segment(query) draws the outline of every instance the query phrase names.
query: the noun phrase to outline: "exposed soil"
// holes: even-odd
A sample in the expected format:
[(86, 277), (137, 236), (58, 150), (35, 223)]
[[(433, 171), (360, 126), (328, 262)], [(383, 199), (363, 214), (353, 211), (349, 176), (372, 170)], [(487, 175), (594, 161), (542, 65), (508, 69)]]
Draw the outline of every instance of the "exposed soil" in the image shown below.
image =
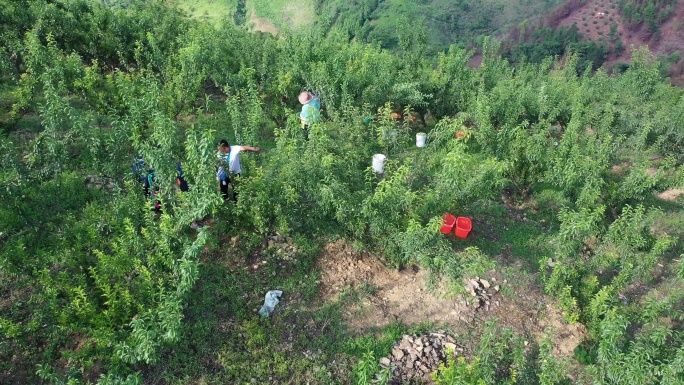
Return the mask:
[(455, 324), (467, 317), (472, 318), (472, 312), (465, 304), (446, 295), (436, 294), (444, 290), (443, 285), (435, 291), (429, 291), (425, 284), (429, 274), (425, 269), (410, 268), (399, 271), (388, 269), (377, 260), (366, 253), (356, 253), (351, 246), (341, 241), (325, 245), (323, 254), (318, 263), (322, 271), (321, 284), (321, 294), (323, 299), (327, 301), (339, 299), (344, 290), (354, 289), (371, 291), (372, 295), (365, 296), (355, 309), (348, 309), (345, 316), (349, 326), (355, 329), (386, 326), (394, 321), (410, 324), (428, 321)]
[(578, 27), (580, 33), (587, 39), (609, 41), (611, 25), (615, 24), (617, 28), (617, 37), (622, 40), (625, 51), (619, 56), (612, 58), (613, 61), (629, 61), (631, 57), (631, 53), (629, 49), (631, 45), (637, 46), (648, 45), (648, 40), (643, 36), (629, 31), (622, 18), (617, 8), (617, 2), (610, 0), (592, 0), (577, 8), (570, 12), (568, 16), (559, 21), (558, 26), (564, 26), (568, 27), (574, 24)]
[(269, 19), (261, 17), (257, 17), (255, 12), (253, 9), (250, 14), (249, 23), (254, 25), (254, 31), (270, 33), (274, 35), (278, 35), (279, 31), (278, 29)]
[(552, 301), (541, 293), (541, 287), (521, 277), (522, 271), (510, 273), (511, 283), (497, 271), (490, 271), (487, 278), (493, 285), (501, 285), (501, 292), (492, 296), (490, 310), (478, 309), (472, 306), (473, 298), (468, 294), (453, 294), (444, 282), (438, 282), (434, 290), (429, 290), (426, 283), (430, 275), (425, 269), (411, 268), (400, 271), (388, 269), (366, 252), (358, 253), (349, 245), (342, 241), (326, 244), (317, 264), (321, 270), (321, 298), (326, 301), (337, 300), (354, 290), (363, 293), (356, 302), (350, 301), (344, 316), (349, 328), (363, 331), (373, 327), (383, 327), (396, 320), (408, 325), (423, 322), (430, 322), (462, 335), (471, 332), (481, 330), (487, 319), (496, 317), (498, 326), (511, 329), (538, 342), (548, 334), (552, 339), (554, 347), (553, 354), (560, 357), (573, 355), (573, 350), (583, 339), (587, 329), (581, 324), (567, 325), (563, 319), (562, 312), (555, 307)]
[(608, 60), (608, 65), (618, 62), (631, 62), (631, 47), (648, 46), (650, 51), (656, 55), (669, 55), (676, 51), (684, 52), (684, 2), (678, 2), (674, 7), (671, 17), (659, 27), (659, 34), (652, 34), (644, 23), (636, 28), (629, 28), (625, 23), (618, 9), (616, 0), (592, 0), (570, 11), (566, 17), (562, 18), (554, 25), (555, 27), (576, 25), (581, 33), (586, 39), (610, 41), (610, 31), (612, 24), (616, 25), (616, 38), (621, 39), (624, 50), (620, 55), (611, 54)]
[(680, 196), (684, 195), (684, 189), (678, 189), (674, 188), (676, 189), (669, 189), (661, 193), (655, 195), (659, 198), (668, 201), (676, 201)]
[(536, 340), (541, 340), (548, 332), (552, 336), (553, 344), (553, 349), (552, 354), (559, 357), (569, 357), (574, 354), (574, 350), (583, 340), (587, 330), (585, 326), (579, 323), (571, 324), (567, 324), (564, 319), (561, 311), (548, 303), (544, 312), (545, 318), (537, 322), (542, 330), (535, 333)]

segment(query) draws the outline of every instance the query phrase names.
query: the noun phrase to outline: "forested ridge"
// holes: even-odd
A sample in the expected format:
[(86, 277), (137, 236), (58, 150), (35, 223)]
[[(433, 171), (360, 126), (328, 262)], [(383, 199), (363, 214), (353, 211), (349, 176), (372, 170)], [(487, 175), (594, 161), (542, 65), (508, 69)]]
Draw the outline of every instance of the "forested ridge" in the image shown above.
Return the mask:
[[(308, 31), (277, 37), (226, 23), (219, 26), (191, 18), (162, 2), (135, 2), (121, 9), (83, 0), (0, 0), (0, 382), (59, 384), (184, 384), (188, 383), (341, 384), (397, 383), (379, 361), (405, 333), (419, 334), (446, 328), (433, 318), (416, 325), (397, 323), (371, 330), (355, 330), (344, 323), (347, 308), (362, 295), (372, 296), (378, 287), (346, 288), (340, 301), (323, 301), (319, 296), (321, 269), (317, 262), (325, 244), (340, 240), (380, 261), (388, 269), (419, 269), (431, 272), (431, 291), (442, 281), (456, 302), (464, 292), (463, 279), (505, 270), (514, 289), (518, 279), (536, 282), (538, 293), (562, 309), (564, 323), (585, 325), (586, 333), (571, 357), (553, 353), (557, 340), (518, 334), (480, 311), (472, 333), (455, 334), (467, 348), (432, 374), (436, 384), (684, 384), (684, 245), (684, 91), (664, 82), (655, 58), (644, 48), (632, 52), (632, 64), (621, 74), (610, 74), (572, 51), (534, 63), (509, 63), (494, 40), (484, 39), (480, 66), (468, 66), (474, 52), (456, 47), (432, 57), (425, 55), (426, 43), (419, 29), (405, 29), (394, 52), (350, 40), (348, 34)], [(216, 143), (221, 139), (263, 149), (243, 156), (237, 201), (223, 201), (216, 182)], [(308, 141), (301, 132), (297, 96), (303, 89), (318, 93), (324, 106), (322, 122), (311, 125)], [(467, 239), (456, 240), (439, 232), (446, 211), (473, 217), (473, 231)], [(138, 156), (155, 172), (158, 192), (150, 201), (131, 169)], [(256, 313), (269, 289), (284, 290), (283, 303), (269, 319)], [(376, 152), (387, 156), (383, 175), (370, 168)], [(178, 161), (190, 191), (177, 189)], [(427, 147), (414, 146), (417, 132), (427, 132)], [(288, 247), (270, 244), (270, 239), (287, 239)], [(150, 207), (158, 199), (162, 208), (156, 217)], [(504, 287), (502, 301), (518, 294)], [(196, 231), (189, 226), (200, 219), (205, 225)]]

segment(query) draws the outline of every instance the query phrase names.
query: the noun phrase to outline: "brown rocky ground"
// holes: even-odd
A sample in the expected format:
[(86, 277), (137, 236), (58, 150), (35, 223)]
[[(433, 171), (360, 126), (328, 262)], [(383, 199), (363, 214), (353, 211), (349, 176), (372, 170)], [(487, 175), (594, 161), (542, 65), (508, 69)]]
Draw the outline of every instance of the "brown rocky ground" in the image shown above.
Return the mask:
[[(448, 330), (451, 336), (476, 335), (481, 332), (487, 319), (495, 318), (498, 326), (512, 329), (517, 333), (537, 341), (549, 335), (554, 344), (553, 354), (559, 357), (572, 357), (574, 348), (583, 340), (586, 330), (582, 324), (566, 324), (562, 313), (551, 299), (541, 294), (541, 288), (528, 278), (523, 278), (524, 273), (514, 267), (506, 269), (506, 277), (499, 271), (490, 271), (486, 277), (480, 277), (479, 287), (475, 288), (467, 279), (463, 289), (451, 287), (439, 279), (436, 285), (427, 285), (430, 274), (424, 269), (413, 267), (398, 271), (386, 268), (375, 258), (365, 252), (358, 252), (350, 245), (342, 241), (326, 244), (317, 264), (321, 270), (321, 298), (325, 301), (343, 300), (347, 307), (344, 317), (349, 327), (361, 331), (376, 327), (382, 327), (398, 321), (408, 325), (420, 323), (434, 325), (433, 330)], [(354, 301), (347, 300), (354, 292), (361, 293)], [(465, 345), (465, 351), (471, 350)], [(463, 343), (457, 339), (453, 342)]]

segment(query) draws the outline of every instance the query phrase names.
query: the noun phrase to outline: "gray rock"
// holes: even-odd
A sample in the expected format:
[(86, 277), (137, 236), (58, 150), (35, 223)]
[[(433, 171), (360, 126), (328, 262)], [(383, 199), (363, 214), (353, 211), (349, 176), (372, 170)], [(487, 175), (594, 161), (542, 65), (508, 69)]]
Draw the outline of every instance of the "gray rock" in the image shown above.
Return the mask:
[(485, 279), (481, 279), (480, 282), (485, 289), (488, 289), (490, 287), (490, 283), (486, 280)]
[(401, 360), (405, 355), (401, 348), (397, 348), (395, 347), (392, 351), (392, 356), (397, 360)]
[(384, 357), (380, 359), (380, 365), (384, 366), (385, 367), (389, 367), (391, 362), (389, 358), (385, 357)]
[(494, 288), (495, 292), (499, 292), (500, 288), (500, 287), (499, 285), (495, 285)]

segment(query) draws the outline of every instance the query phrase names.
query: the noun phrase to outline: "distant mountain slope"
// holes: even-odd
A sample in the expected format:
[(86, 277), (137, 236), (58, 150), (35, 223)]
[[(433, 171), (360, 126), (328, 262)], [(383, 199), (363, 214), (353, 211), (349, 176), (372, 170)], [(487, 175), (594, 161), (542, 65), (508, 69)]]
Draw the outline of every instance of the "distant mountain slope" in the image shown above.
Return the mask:
[[(428, 52), (435, 52), (446, 49), (451, 44), (463, 45), (480, 39), (484, 36), (502, 34), (527, 19), (536, 18), (546, 14), (560, 4), (561, 0), (352, 0), (178, 0), (174, 2), (194, 17), (215, 19), (218, 23), (231, 18), (239, 24), (246, 24), (257, 30), (269, 31), (308, 28), (315, 24), (330, 32), (341, 32), (353, 39), (381, 44), (385, 48), (397, 47), (400, 32), (417, 29), (424, 32)], [(261, 25), (269, 25), (266, 29)]]
[[(592, 0), (579, 5), (566, 16), (554, 22), (554, 27), (576, 24), (584, 35), (588, 38), (596, 40), (609, 38), (611, 29), (614, 29), (625, 47), (632, 45), (648, 45), (653, 54), (662, 55), (669, 55), (676, 51), (684, 51), (684, 1), (661, 1), (660, 7), (643, 13), (629, 6), (628, 2), (623, 6), (616, 0)], [(629, 52), (620, 53), (619, 59), (629, 59)], [(651, 14), (656, 16), (649, 19), (644, 15)]]
[(575, 26), (584, 41), (593, 41), (609, 50), (606, 60), (607, 65), (613, 66), (617, 63), (629, 63), (631, 59), (631, 47), (648, 46), (651, 52), (658, 56), (663, 64), (663, 73), (670, 76), (675, 84), (684, 85), (684, 62), (680, 56), (684, 49), (684, 1), (669, 0), (570, 0), (545, 17), (543, 25), (556, 30)]
[[(341, 33), (350, 39), (377, 44), (390, 49), (398, 47), (402, 36), (411, 35), (425, 43), (424, 54), (432, 54), (444, 50), (451, 44), (462, 46), (480, 46), (483, 36), (499, 36), (503, 41), (503, 54), (513, 61), (524, 59), (538, 61), (549, 55), (563, 55), (568, 48), (579, 53), (583, 60), (594, 63), (594, 69), (604, 64), (624, 69), (631, 59), (631, 46), (647, 45), (663, 64), (662, 74), (671, 76), (676, 84), (684, 84), (684, 63), (680, 53), (684, 51), (684, 0), (414, 0), (175, 0), (174, 3), (196, 18), (212, 19), (219, 23), (229, 21), (246, 25), (253, 30), (276, 34), (294, 30), (316, 28), (323, 33)], [(102, 0), (111, 5), (123, 5), (135, 0)]]
[(317, 10), (323, 22), (327, 21), (332, 29), (342, 30), (356, 39), (380, 43), (383, 47), (392, 48), (398, 44), (399, 37), (397, 32), (409, 29), (424, 28), (429, 52), (441, 51), (452, 44), (465, 44), (487, 35), (495, 35), (503, 33), (524, 20), (546, 14), (560, 4), (562, 0), (483, 0), (479, 1), (467, 0), (335, 0), (329, 1), (317, 0)]

